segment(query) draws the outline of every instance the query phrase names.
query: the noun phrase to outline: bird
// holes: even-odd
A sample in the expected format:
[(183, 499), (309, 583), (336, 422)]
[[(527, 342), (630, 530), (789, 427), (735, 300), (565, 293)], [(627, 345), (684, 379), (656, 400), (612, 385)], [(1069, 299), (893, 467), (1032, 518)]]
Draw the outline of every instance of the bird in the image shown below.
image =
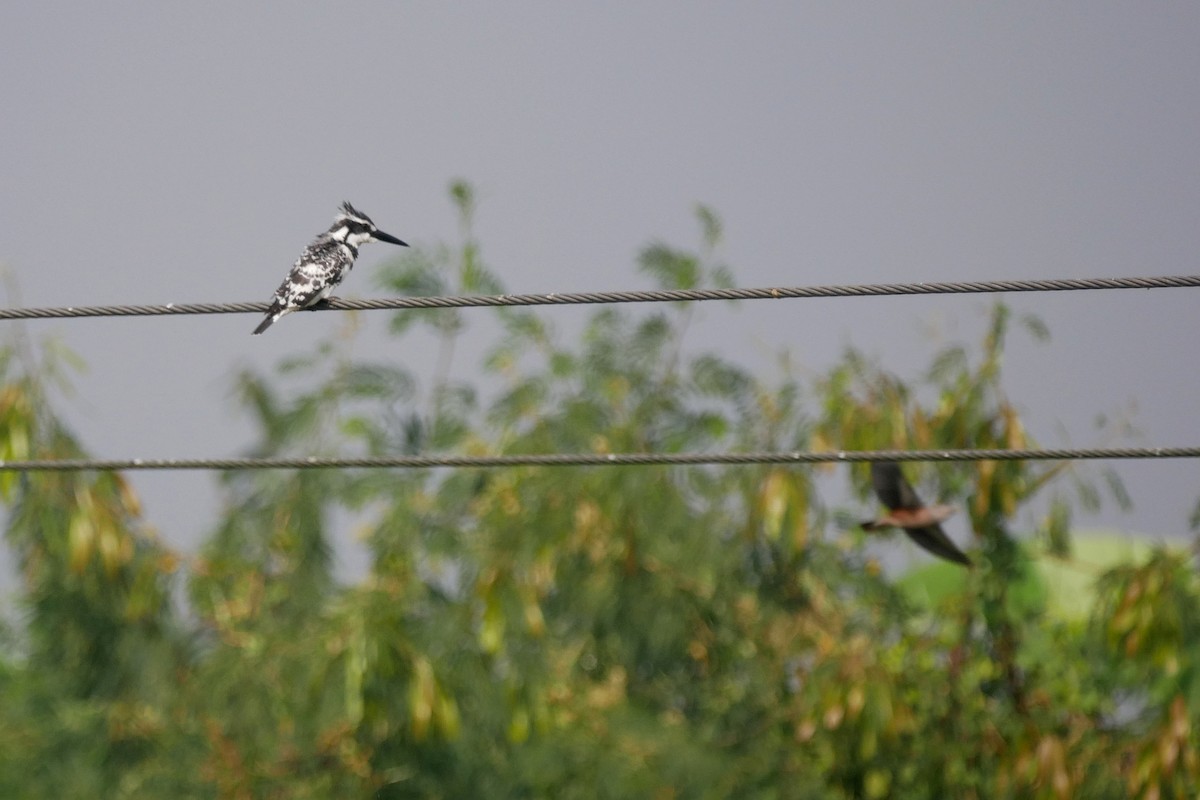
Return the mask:
[(899, 527), (919, 546), (932, 554), (951, 562), (971, 567), (972, 562), (947, 536), (939, 523), (950, 517), (956, 510), (953, 506), (945, 505), (925, 506), (902, 473), (898, 464), (891, 462), (871, 462), (872, 486), (881, 503), (888, 508), (889, 513), (873, 520), (862, 523), (861, 527), (868, 531), (892, 527)]
[(311, 307), (326, 299), (352, 269), (360, 246), (368, 242), (379, 241), (407, 247), (407, 243), (378, 229), (370, 217), (354, 208), (349, 202), (342, 202), (331, 228), (318, 236), (308, 245), (283, 282), (276, 291), (266, 316), (252, 334), (259, 335), (281, 318), (291, 312)]

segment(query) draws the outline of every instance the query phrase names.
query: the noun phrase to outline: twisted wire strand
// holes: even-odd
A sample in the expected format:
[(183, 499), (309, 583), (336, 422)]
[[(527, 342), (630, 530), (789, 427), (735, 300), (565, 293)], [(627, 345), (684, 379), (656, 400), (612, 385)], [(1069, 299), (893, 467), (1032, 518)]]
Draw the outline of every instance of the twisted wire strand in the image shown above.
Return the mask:
[(495, 468), (536, 466), (559, 467), (572, 466), (725, 465), (849, 463), (870, 462), (940, 462), (1043, 460), (1104, 460), (1200, 458), (1200, 447), (1144, 447), (1139, 448), (1065, 449), (1023, 449), (885, 450), (818, 452), (671, 453), (638, 453), (608, 454), (596, 453), (471, 456), (296, 457), (198, 459), (73, 459), (0, 461), (0, 472), (56, 471), (60, 472), (154, 470), (344, 469)]
[[(443, 308), (571, 305), (664, 302), (690, 302), (716, 300), (746, 300), (914, 295), (1129, 289), (1200, 287), (1200, 276), (1151, 277), (1028, 280), (828, 285), (822, 286), (564, 293), (407, 297), (348, 300), (333, 298), (309, 310), (385, 310)], [(77, 306), (0, 309), (0, 320), (91, 317), (148, 316), (247, 313), (265, 313), (270, 305), (266, 302), (238, 302), (141, 305)]]

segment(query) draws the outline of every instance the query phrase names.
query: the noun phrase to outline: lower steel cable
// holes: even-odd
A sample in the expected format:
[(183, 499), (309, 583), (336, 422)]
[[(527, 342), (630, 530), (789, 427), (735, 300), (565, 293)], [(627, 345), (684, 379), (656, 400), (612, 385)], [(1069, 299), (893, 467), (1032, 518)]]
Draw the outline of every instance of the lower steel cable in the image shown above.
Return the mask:
[(812, 452), (560, 454), (535, 454), (475, 456), (291, 457), (204, 459), (60, 459), (0, 461), (0, 472), (176, 470), (327, 469), (380, 469), (555, 467), (575, 466), (722, 465), (851, 463), (888, 461), (897, 462), (944, 462), (1040, 460), (1103, 460), (1200, 458), (1200, 447), (1144, 447), (1137, 448), (1001, 450), (997, 449), (895, 450)]

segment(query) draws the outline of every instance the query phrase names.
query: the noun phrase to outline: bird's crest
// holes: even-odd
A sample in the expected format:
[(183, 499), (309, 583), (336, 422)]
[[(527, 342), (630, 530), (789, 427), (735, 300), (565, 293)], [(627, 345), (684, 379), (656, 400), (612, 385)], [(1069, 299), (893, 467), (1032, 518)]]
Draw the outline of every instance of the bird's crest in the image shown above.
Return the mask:
[(344, 201), (339, 208), (339, 214), (337, 215), (336, 222), (355, 221), (369, 226), (374, 227), (373, 221), (364, 213), (353, 207), (348, 201)]

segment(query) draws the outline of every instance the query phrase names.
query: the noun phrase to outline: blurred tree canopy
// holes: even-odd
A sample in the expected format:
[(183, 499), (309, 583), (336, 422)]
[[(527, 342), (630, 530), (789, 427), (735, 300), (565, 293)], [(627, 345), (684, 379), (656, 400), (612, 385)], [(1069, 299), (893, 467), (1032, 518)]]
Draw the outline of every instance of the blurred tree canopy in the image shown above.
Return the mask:
[[(1001, 798), (1191, 798), (1200, 793), (1200, 578), (1187, 557), (1169, 551), (1097, 576), (1097, 603), (1086, 621), (1058, 620), (1026, 585), (1031, 557), (1070, 558), (1070, 510), (1124, 497), (1119, 485), (1050, 461), (905, 466), (926, 494), (960, 506), (972, 532), (973, 567), (938, 601), (920, 602), (867, 556), (847, 510), (823, 503), (817, 485), (849, 487), (863, 508), (873, 507), (866, 467), (532, 468), (470, 471), (253, 471), (225, 473), (223, 518), (195, 557), (180, 557), (150, 533), (127, 482), (117, 473), (0, 473), (7, 545), (19, 568), (19, 589), (0, 640), (0, 797), (439, 798)], [(259, 429), (251, 454), (512, 453), (886, 448), (1025, 447), (1034, 444), (1002, 387), (1002, 355), (1014, 321), (1043, 337), (1043, 327), (995, 305), (982, 345), (946, 347), (918, 377), (895, 376), (856, 350), (816, 379), (763, 381), (725, 358), (687, 350), (690, 305), (645, 312), (598, 310), (572, 342), (531, 311), (492, 311), (501, 330), (481, 367), (488, 387), (455, 380), (450, 367), (467, 322), (459, 310), (395, 312), (390, 323), (397, 358), (376, 364), (353, 357), (353, 317), (314, 353), (300, 354), (271, 373), (237, 375), (238, 394)], [(70, 356), (14, 337), (0, 355), (0, 458), (68, 458), (84, 453), (53, 407)], [(381, 288), (418, 294), (503, 292), (472, 233), (473, 191), (460, 182), (450, 190), (462, 218), (462, 240), (385, 266)], [(638, 268), (660, 288), (730, 286), (717, 215), (700, 208), (701, 243), (694, 251), (657, 243), (643, 250)], [(370, 550), (368, 574), (352, 584), (334, 578), (331, 535), (353, 524)], [(403, 368), (404, 342), (421, 328), (437, 343), (439, 366), (424, 386)], [(1017, 512), (1042, 494), (1049, 510), (1040, 529), (1013, 536)]]

